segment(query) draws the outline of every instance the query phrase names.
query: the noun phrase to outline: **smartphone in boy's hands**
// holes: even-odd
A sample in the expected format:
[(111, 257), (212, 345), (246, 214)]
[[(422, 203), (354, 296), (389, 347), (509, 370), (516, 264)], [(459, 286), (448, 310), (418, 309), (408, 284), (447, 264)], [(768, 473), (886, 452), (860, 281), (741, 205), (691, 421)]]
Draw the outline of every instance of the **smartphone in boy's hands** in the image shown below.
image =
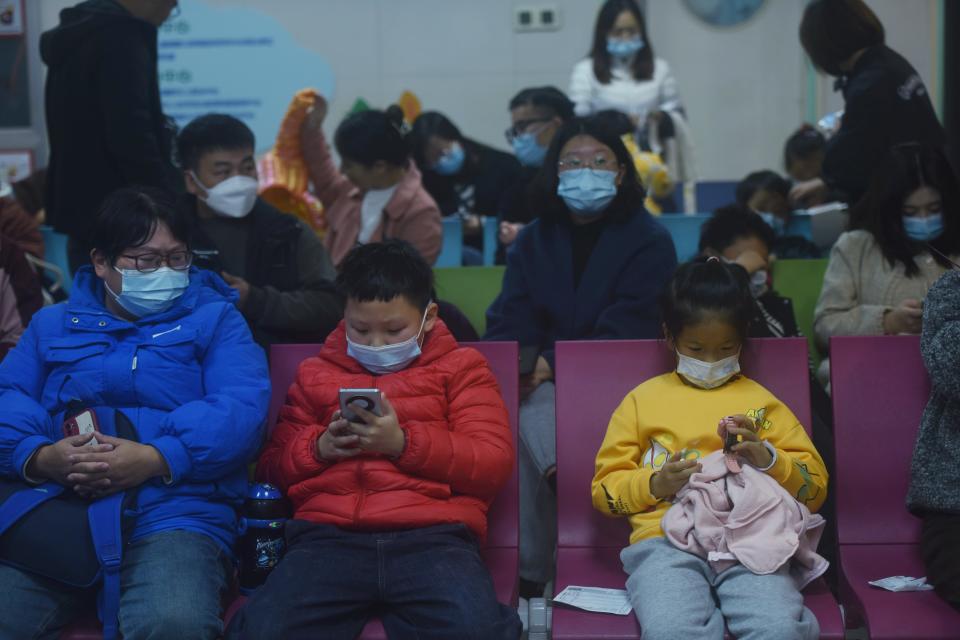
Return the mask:
[(382, 416), (382, 396), (379, 389), (369, 388), (341, 388), (339, 391), (339, 402), (341, 414), (343, 418), (350, 422), (354, 422), (363, 423), (364, 421), (355, 411), (351, 409), (351, 404), (379, 416)]

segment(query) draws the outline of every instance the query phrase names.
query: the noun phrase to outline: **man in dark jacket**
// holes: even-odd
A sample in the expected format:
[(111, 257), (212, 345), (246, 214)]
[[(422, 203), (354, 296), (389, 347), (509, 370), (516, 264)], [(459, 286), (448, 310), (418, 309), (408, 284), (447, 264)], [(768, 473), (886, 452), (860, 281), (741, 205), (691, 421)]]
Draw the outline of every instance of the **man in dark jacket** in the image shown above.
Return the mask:
[(322, 342), (342, 317), (342, 301), (332, 282), (336, 273), (323, 244), (313, 231), (293, 216), (281, 213), (257, 197), (257, 169), (254, 157), (255, 141), (253, 132), (241, 121), (228, 115), (208, 114), (191, 121), (178, 136), (177, 150), (188, 194), (185, 201), (194, 214), (195, 224), (191, 244), (197, 257), (195, 264), (218, 272), (239, 294), (239, 307), (258, 342), (263, 345), (286, 342)]
[(48, 68), (45, 99), (50, 156), (46, 196), (47, 219), (56, 230), (69, 235), (69, 258), (71, 271), (90, 261), (89, 229), (103, 198), (119, 187), (140, 184), (175, 190), (179, 183), (171, 158), (173, 130), (162, 114), (157, 69), (157, 31), (176, 5), (178, 0), (88, 0), (61, 12), (61, 24), (41, 36), (41, 56)]

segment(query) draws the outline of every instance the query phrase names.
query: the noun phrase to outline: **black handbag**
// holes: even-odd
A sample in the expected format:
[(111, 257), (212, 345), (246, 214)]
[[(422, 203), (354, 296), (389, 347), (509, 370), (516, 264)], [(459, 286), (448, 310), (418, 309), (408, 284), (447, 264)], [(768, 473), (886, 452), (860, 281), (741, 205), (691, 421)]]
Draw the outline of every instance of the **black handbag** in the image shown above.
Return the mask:
[[(50, 482), (37, 486), (32, 486), (20, 481), (0, 480), (0, 562), (33, 573), (73, 586), (84, 588), (92, 587), (103, 581), (104, 591), (102, 617), (104, 625), (104, 640), (116, 637), (116, 618), (119, 605), (119, 573), (123, 540), (133, 528), (134, 518), (126, 514), (136, 509), (137, 488), (117, 493), (95, 501), (86, 500), (60, 485)], [(116, 437), (140, 441), (135, 427), (122, 412), (115, 410), (111, 419)]]

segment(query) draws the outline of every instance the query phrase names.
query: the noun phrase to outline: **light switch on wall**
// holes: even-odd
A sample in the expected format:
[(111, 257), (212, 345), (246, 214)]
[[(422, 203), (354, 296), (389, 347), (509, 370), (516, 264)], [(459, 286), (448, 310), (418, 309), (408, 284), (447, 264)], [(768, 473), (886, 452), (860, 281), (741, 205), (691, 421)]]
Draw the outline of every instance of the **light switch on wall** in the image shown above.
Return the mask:
[(522, 5), (514, 8), (514, 32), (553, 31), (561, 28), (561, 16), (558, 6), (554, 4), (539, 4), (535, 5)]

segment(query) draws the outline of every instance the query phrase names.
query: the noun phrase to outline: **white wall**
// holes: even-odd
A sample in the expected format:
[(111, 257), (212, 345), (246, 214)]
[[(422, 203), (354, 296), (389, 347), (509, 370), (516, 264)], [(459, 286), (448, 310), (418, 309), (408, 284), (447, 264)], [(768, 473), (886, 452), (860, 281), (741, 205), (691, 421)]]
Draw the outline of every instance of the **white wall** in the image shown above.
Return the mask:
[[(285, 26), (299, 43), (322, 54), (334, 69), (337, 83), (330, 118), (335, 125), (359, 95), (378, 107), (394, 101), (405, 88), (416, 92), (426, 108), (446, 112), (466, 134), (504, 149), (503, 131), (508, 125), (507, 100), (525, 86), (551, 84), (566, 89), (571, 67), (589, 48), (594, 19), (601, 0), (265, 0), (205, 0), (212, 5), (245, 6), (268, 12)], [(731, 29), (715, 29), (700, 23), (679, 0), (647, 0), (651, 39), (658, 55), (669, 61), (675, 72), (695, 136), (702, 179), (736, 179), (757, 168), (779, 168), (783, 140), (807, 115), (807, 68), (796, 33), (804, 4), (799, 0), (770, 0), (748, 23)], [(918, 67), (933, 92), (934, 67), (929, 34), (939, 0), (868, 0), (886, 24), (889, 43)], [(514, 5), (553, 4), (560, 9), (564, 26), (557, 32), (515, 34), (511, 27)], [(60, 9), (75, 3), (68, 0), (29, 0), (40, 4), (40, 29), (54, 27)], [(828, 80), (820, 80), (813, 99), (820, 114), (836, 105)]]

